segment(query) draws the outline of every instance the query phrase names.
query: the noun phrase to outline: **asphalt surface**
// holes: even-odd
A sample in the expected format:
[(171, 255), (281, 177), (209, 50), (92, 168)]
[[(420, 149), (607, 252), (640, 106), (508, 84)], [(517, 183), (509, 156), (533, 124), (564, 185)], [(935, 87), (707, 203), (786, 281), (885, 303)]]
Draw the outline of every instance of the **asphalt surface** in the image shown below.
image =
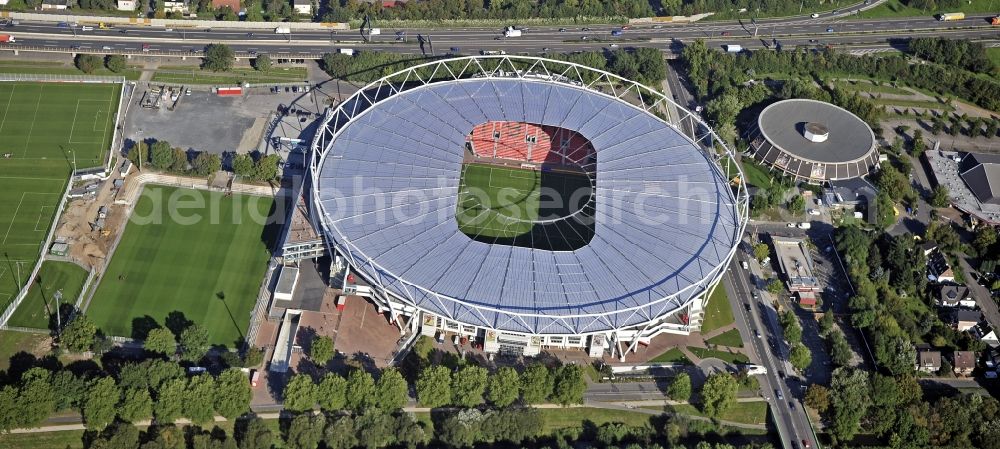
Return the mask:
[(901, 40), (921, 34), (993, 41), (997, 39), (996, 30), (989, 25), (988, 16), (971, 16), (963, 20), (942, 22), (930, 17), (869, 20), (852, 20), (823, 16), (818, 18), (798, 18), (750, 22), (711, 22), (682, 25), (643, 25), (624, 30), (620, 36), (612, 36), (611, 31), (621, 27), (614, 25), (592, 25), (588, 27), (528, 27), (520, 38), (502, 38), (499, 29), (472, 28), (454, 29), (384, 29), (367, 43), (359, 31), (295, 31), (290, 34), (275, 34), (272, 29), (241, 30), (194, 28), (168, 28), (144, 26), (83, 30), (83, 24), (20, 21), (19, 25), (3, 28), (1, 32), (13, 34), (17, 42), (2, 48), (31, 47), (56, 51), (68, 50), (132, 53), (145, 49), (152, 53), (177, 52), (197, 55), (208, 43), (225, 42), (245, 57), (251, 52), (294, 55), (315, 55), (343, 49), (369, 49), (411, 54), (441, 55), (448, 53), (473, 54), (481, 51), (502, 50), (508, 53), (566, 52), (634, 46), (654, 47), (676, 55), (686, 42), (702, 39), (716, 48), (735, 43), (745, 48), (834, 45), (860, 49), (884, 48), (906, 46)]

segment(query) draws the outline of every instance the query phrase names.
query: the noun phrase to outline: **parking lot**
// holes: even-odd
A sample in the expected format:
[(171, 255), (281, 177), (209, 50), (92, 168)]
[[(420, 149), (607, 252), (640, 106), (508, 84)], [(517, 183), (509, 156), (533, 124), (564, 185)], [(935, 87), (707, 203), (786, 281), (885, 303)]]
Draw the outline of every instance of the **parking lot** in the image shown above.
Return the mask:
[(308, 98), (312, 94), (288, 92), (272, 93), (273, 87), (251, 89), (251, 93), (238, 96), (219, 96), (207, 90), (192, 90), (190, 95), (182, 95), (173, 111), (163, 105), (159, 108), (143, 108), (141, 104), (143, 91), (147, 86), (140, 86), (129, 107), (124, 134), (126, 138), (136, 142), (147, 139), (166, 140), (176, 147), (220, 154), (232, 151), (243, 153), (254, 151), (276, 116), (280, 105), (287, 105), (297, 101), (296, 108), (316, 109), (315, 103)]

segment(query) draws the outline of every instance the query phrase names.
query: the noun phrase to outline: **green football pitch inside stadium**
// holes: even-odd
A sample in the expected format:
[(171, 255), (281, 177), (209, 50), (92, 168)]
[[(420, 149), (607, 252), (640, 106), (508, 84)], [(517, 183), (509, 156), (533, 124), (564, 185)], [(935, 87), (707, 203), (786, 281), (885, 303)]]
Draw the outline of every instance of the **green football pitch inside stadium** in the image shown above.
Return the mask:
[[(86, 313), (106, 335), (142, 338), (142, 330), (164, 325), (179, 317), (204, 327), (209, 333), (211, 343), (232, 346), (244, 336), (270, 254), (269, 250), (274, 226), (265, 226), (264, 219), (268, 217), (274, 204), (273, 198), (244, 195), (226, 196), (222, 193), (157, 186), (146, 186), (136, 204), (126, 229)], [(182, 208), (172, 206), (188, 204)]]
[[(587, 175), (580, 173), (513, 168), (484, 164), (465, 164), (460, 182), (456, 219), (462, 232), (478, 241), (553, 250), (571, 250), (586, 244), (593, 235), (593, 225), (585, 220), (593, 217), (593, 188)], [(576, 218), (557, 219), (572, 216)]]
[[(0, 312), (8, 306), (27, 279), (37, 259), (75, 160), (79, 169), (101, 166), (113, 138), (114, 124), (120, 97), (121, 84), (85, 84), (0, 82), (0, 257)], [(35, 308), (44, 308), (44, 304), (34, 304)]]

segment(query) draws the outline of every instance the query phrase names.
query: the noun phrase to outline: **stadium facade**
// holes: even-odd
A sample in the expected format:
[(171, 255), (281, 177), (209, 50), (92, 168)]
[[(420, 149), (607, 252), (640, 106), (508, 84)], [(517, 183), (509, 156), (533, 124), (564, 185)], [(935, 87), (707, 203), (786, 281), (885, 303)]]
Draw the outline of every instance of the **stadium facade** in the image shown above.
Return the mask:
[(874, 133), (866, 123), (854, 114), (836, 105), (811, 99), (790, 99), (776, 102), (766, 107), (759, 115), (757, 121), (747, 134), (750, 145), (747, 151), (758, 161), (791, 177), (795, 180), (818, 184), (825, 182), (862, 177), (877, 167), (879, 157)]
[[(700, 328), (706, 299), (717, 285), (736, 250), (746, 224), (748, 197), (742, 183), (729, 181), (741, 174), (728, 172), (719, 161), (733, 155), (706, 124), (662, 94), (640, 84), (600, 70), (545, 58), (510, 56), (470, 56), (436, 61), (408, 68), (375, 81), (327, 113), (314, 140), (311, 165), (312, 217), (336, 259), (344, 261), (352, 275), (342, 276), (344, 293), (366, 296), (407, 335), (457, 335), (470, 339), (489, 353), (536, 354), (547, 348), (586, 348), (595, 358), (607, 351), (619, 358), (661, 333), (687, 334)], [(574, 163), (586, 167), (593, 181), (593, 235), (585, 245), (567, 250), (477, 241), (459, 230), (456, 213), (461, 176), (472, 130), (489, 122), (527, 124), (569, 130), (584, 137), (594, 152)], [(517, 165), (528, 170), (549, 171), (545, 156), (528, 157)], [(682, 134), (681, 127), (694, 130), (694, 138)], [(565, 219), (557, 216), (537, 225)]]

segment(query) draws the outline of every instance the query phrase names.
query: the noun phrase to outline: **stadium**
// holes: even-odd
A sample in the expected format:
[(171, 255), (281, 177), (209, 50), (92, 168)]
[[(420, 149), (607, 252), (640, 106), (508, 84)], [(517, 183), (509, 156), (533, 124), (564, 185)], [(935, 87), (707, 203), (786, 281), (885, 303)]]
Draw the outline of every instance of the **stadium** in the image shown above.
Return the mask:
[[(643, 85), (600, 70), (543, 58), (512, 56), (473, 56), (434, 61), (412, 67), (375, 81), (327, 113), (313, 142), (311, 173), (312, 217), (335, 259), (344, 261), (351, 274), (342, 277), (344, 293), (366, 296), (407, 335), (462, 336), (489, 353), (533, 356), (545, 349), (585, 348), (595, 358), (607, 351), (618, 358), (662, 333), (686, 334), (700, 329), (705, 299), (715, 287), (735, 252), (747, 220), (747, 192), (722, 161), (733, 154), (698, 117)], [(683, 135), (678, 125), (685, 120), (694, 126), (695, 138)], [(672, 107), (681, 118), (671, 123), (662, 119)]]
[(878, 163), (878, 153), (874, 133), (866, 123), (854, 114), (833, 104), (807, 99), (791, 99), (776, 102), (766, 107), (759, 115), (756, 124), (748, 133), (750, 144), (748, 151), (757, 160), (792, 177), (796, 181), (803, 181), (818, 184), (825, 182), (866, 176)]

